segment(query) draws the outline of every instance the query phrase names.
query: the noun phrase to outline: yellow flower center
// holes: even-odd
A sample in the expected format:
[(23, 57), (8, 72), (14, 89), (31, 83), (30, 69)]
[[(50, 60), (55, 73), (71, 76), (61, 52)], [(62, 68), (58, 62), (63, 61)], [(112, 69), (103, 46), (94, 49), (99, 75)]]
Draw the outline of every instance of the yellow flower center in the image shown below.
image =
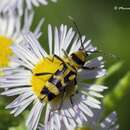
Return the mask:
[(0, 68), (5, 67), (7, 67), (10, 60), (10, 57), (13, 53), (10, 47), (11, 46), (13, 42), (12, 39), (6, 37), (1, 35), (0, 38)]
[(40, 61), (35, 67), (33, 70), (32, 82), (32, 89), (37, 96), (39, 97), (40, 95), (40, 93), (44, 86), (46, 82), (51, 76), (51, 74), (44, 75), (38, 76), (34, 74), (43, 73), (55, 73), (56, 71), (59, 67), (61, 63), (62, 62), (55, 58), (54, 59), (50, 56), (45, 58), (44, 58), (40, 60)]
[[(52, 72), (54, 74), (57, 70), (61, 68), (61, 65), (62, 61), (61, 61), (56, 58), (52, 59), (54, 58), (52, 56), (48, 56), (48, 57), (41, 59), (38, 64), (34, 67), (33, 71), (33, 75), (31, 80), (32, 88), (32, 89), (34, 93), (37, 97), (41, 98), (41, 93), (40, 93), (51, 76), (52, 76)], [(71, 98), (69, 97), (74, 94), (75, 86), (71, 85), (70, 84), (70, 88), (69, 85), (66, 90), (66, 95), (64, 100), (69, 99), (67, 98)], [(53, 104), (57, 104), (61, 101), (63, 97), (63, 93), (59, 93), (59, 95), (57, 95), (57, 97), (53, 99), (51, 103)], [(55, 90), (58, 88), (51, 87), (49, 91), (53, 92), (53, 94), (55, 94)], [(47, 97), (45, 97), (44, 101), (48, 101)], [(37, 75), (35, 74), (40, 74), (43, 73), (46, 75)], [(66, 61), (66, 59), (62, 59), (65, 61)], [(45, 74), (47, 73), (51, 73), (51, 74)], [(60, 76), (59, 79), (60, 81)]]

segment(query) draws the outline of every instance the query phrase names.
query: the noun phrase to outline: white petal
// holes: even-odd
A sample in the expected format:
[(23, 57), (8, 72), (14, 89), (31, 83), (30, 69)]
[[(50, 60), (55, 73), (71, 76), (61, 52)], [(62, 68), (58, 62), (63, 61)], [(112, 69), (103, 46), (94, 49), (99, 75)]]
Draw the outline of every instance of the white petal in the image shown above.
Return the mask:
[(26, 108), (27, 107), (31, 104), (34, 99), (34, 97), (31, 97), (31, 98), (26, 101), (26, 102), (22, 104), (18, 107), (17, 108), (16, 106), (17, 110), (14, 115), (16, 117), (17, 116), (25, 110)]
[(50, 55), (52, 55), (52, 46), (53, 38), (52, 33), (52, 29), (51, 25), (48, 25), (48, 39), (49, 47)]
[(85, 104), (81, 103), (79, 105), (80, 110), (86, 114), (87, 115), (91, 117), (93, 116), (93, 114), (91, 110), (85, 105)]
[(59, 48), (60, 50), (59, 46), (60, 42), (59, 44), (59, 37), (58, 32), (59, 34), (57, 27), (55, 27), (55, 31), (54, 42), (54, 54), (59, 55)]
[(31, 111), (27, 120), (26, 124), (29, 128), (31, 130), (36, 130), (38, 123), (40, 119), (40, 116), (44, 106), (44, 104), (43, 104), (38, 101), (37, 100)]
[(6, 92), (1, 93), (1, 95), (13, 96), (16, 95), (21, 94), (25, 92), (30, 91), (30, 88), (28, 87), (23, 88), (25, 87), (21, 88), (17, 88), (5, 91)]
[(102, 97), (104, 96), (99, 93), (92, 91), (91, 91), (88, 93), (92, 96), (100, 98), (104, 98)]
[[(106, 74), (106, 70), (104, 69), (97, 69), (93, 70), (86, 70), (85, 72), (85, 70), (81, 72), (80, 72), (78, 77), (81, 79), (83, 80), (84, 79), (89, 79), (98, 78), (104, 76)], [(80, 78), (80, 77), (81, 77), (82, 78)]]

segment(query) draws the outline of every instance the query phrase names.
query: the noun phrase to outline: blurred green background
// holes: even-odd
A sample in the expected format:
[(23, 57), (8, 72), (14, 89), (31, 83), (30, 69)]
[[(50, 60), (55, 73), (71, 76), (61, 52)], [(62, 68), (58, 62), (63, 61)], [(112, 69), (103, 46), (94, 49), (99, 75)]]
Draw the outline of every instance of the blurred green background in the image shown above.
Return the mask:
[[(92, 39), (93, 44), (102, 50), (103, 50), (106, 63), (107, 70), (111, 66), (112, 66), (109, 70), (110, 75), (101, 81), (96, 81), (103, 84), (109, 86), (110, 89), (105, 92), (106, 96), (107, 94), (106, 99), (104, 101), (106, 108), (110, 110), (116, 109), (118, 113), (119, 118), (120, 130), (130, 130), (130, 122), (129, 124), (130, 116), (130, 76), (129, 72), (130, 60), (129, 62), (130, 56), (130, 10), (115, 10), (114, 7), (130, 7), (130, 0), (108, 0), (110, 1), (102, 0), (59, 0), (59, 2), (55, 4), (50, 2), (48, 6), (41, 6), (40, 8), (36, 8), (35, 11), (36, 11), (33, 26), (34, 29), (36, 24), (37, 24), (41, 17), (45, 17), (45, 23), (42, 29), (44, 35), (39, 39), (42, 45), (47, 48), (46, 44), (47, 42), (47, 25), (50, 24), (58, 26), (63, 23), (69, 26), (73, 26), (71, 22), (68, 18), (68, 16), (74, 17), (77, 24), (80, 30), (81, 34), (85, 34), (88, 39)], [(25, 129), (21, 120), (23, 120), (24, 116), (19, 117), (14, 119), (13, 117), (9, 116), (9, 112), (3, 111), (3, 107), (7, 101), (1, 98), (0, 103), (0, 118), (6, 115), (7, 119), (6, 117), (0, 124), (0, 130), (8, 130), (8, 128), (12, 126), (9, 130), (22, 130)], [(116, 55), (116, 58), (113, 58), (110, 54)], [(18, 125), (20, 122), (20, 126), (13, 128)], [(109, 100), (107, 97), (111, 97)], [(8, 125), (4, 124), (7, 123)]]

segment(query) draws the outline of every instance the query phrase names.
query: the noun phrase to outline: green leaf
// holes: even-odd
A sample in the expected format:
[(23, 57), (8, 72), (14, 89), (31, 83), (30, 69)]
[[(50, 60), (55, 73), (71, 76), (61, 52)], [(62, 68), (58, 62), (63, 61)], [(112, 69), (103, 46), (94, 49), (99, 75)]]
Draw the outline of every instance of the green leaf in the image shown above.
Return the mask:
[(104, 84), (105, 81), (118, 71), (120, 71), (118, 70), (122, 67), (123, 63), (121, 60), (120, 62), (118, 62), (113, 65), (108, 69), (107, 74), (107, 75), (103, 77), (96, 80), (96, 84)]
[(130, 88), (130, 72), (128, 72), (123, 78), (119, 80), (119, 81), (112, 91), (109, 92), (104, 98), (103, 102), (106, 109), (106, 111), (113, 111), (120, 103), (123, 98), (126, 94)]
[(20, 125), (16, 127), (11, 127), (7, 130), (27, 130), (27, 128), (25, 126), (25, 122), (21, 122), (23, 123), (20, 123)]

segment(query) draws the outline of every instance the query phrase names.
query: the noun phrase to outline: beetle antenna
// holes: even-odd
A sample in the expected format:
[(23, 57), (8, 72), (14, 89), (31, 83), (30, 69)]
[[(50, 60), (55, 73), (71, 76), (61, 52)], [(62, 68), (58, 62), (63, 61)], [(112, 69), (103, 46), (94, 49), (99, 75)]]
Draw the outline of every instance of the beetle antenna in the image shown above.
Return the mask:
[(105, 56), (108, 56), (113, 58), (114, 59), (120, 60), (120, 57), (112, 53), (107, 53), (102, 50), (97, 50), (93, 52), (100, 53), (101, 53)]
[(84, 46), (82, 41), (82, 37), (78, 27), (73, 17), (69, 16), (67, 17), (71, 20), (75, 27), (78, 33), (81, 44), (82, 49), (84, 49)]

